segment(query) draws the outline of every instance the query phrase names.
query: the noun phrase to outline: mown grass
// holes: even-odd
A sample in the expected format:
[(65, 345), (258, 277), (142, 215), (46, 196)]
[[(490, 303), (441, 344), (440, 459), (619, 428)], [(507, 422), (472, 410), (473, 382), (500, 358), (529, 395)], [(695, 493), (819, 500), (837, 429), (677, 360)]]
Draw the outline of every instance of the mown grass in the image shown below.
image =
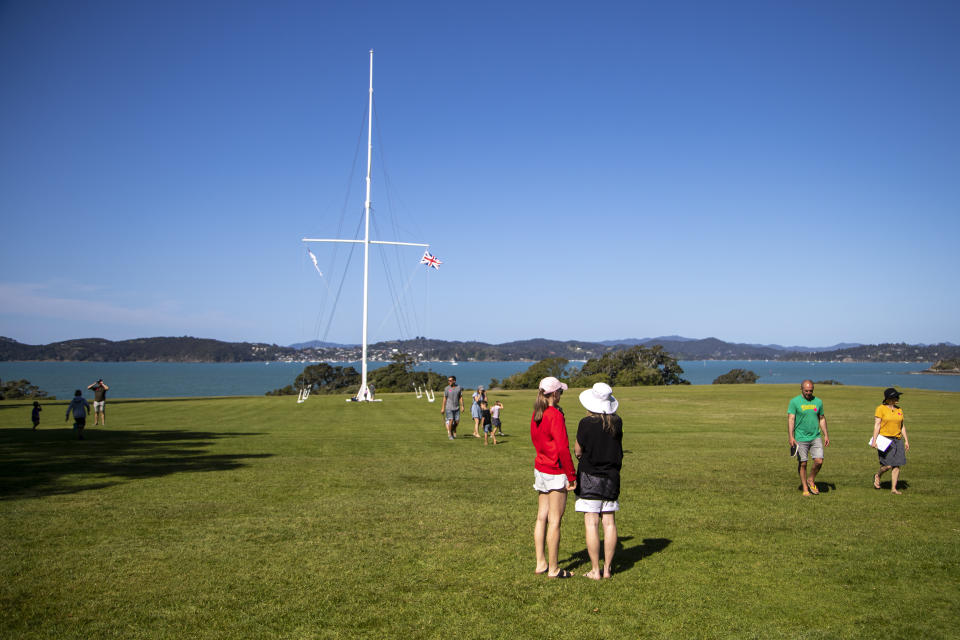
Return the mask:
[[(492, 392), (506, 404), (504, 445), (489, 448), (471, 437), (447, 441), (437, 403), (385, 394), (385, 402), (362, 406), (316, 395), (300, 406), (291, 398), (195, 399), (108, 403), (108, 428), (91, 428), (82, 443), (63, 425), (63, 404), (48, 405), (39, 431), (30, 431), (28, 404), (0, 402), (0, 636), (14, 638), (598, 638), (951, 638), (960, 622), (960, 513), (956, 474), (960, 464), (960, 393), (909, 390), (903, 401), (912, 447), (903, 475), (904, 496), (871, 488), (877, 457), (867, 446), (879, 390), (853, 387), (821, 388), (833, 440), (818, 482), (823, 495), (804, 499), (786, 446), (785, 409), (794, 385), (618, 389), (626, 437), (619, 547), (613, 581), (551, 580), (533, 574), (532, 526), (535, 510), (528, 426), (531, 393)], [(563, 527), (561, 565), (581, 574), (588, 569), (581, 520), (570, 501)], [(564, 397), (571, 437), (582, 414), (573, 392)]]

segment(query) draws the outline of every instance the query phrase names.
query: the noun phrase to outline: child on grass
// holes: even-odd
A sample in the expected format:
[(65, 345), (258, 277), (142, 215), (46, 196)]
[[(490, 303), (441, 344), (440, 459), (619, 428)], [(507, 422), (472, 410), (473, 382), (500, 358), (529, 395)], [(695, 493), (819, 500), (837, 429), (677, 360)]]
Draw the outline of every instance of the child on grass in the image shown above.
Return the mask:
[(34, 401), (32, 411), (31, 418), (33, 425), (33, 430), (36, 430), (39, 424), (40, 420), (40, 413), (42, 409), (38, 401)]
[(502, 402), (497, 401), (491, 409), (491, 414), (492, 424), (494, 428), (495, 435), (503, 436), (500, 417), (500, 413), (503, 407)]
[(65, 421), (68, 421), (72, 412), (74, 419), (74, 429), (77, 431), (78, 439), (83, 440), (86, 417), (90, 410), (90, 405), (88, 401), (82, 397), (82, 390), (75, 390), (75, 395), (71, 402), (67, 407)]
[(488, 436), (492, 437), (493, 445), (497, 444), (496, 436), (493, 430), (491, 412), (486, 401), (482, 401), (480, 405), (481, 411), (481, 417), (483, 429), (485, 446), (488, 445)]

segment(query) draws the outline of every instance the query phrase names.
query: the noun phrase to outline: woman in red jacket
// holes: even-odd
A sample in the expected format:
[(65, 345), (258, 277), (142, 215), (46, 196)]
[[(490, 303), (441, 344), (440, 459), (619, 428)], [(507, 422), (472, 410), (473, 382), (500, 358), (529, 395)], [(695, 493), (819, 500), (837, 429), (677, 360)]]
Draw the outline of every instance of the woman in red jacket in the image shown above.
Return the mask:
[(531, 423), (531, 439), (536, 451), (534, 488), (538, 493), (538, 510), (534, 533), (537, 563), (535, 573), (555, 578), (567, 578), (573, 576), (571, 572), (559, 568), (558, 561), (561, 522), (566, 506), (567, 492), (576, 489), (576, 473), (572, 461), (563, 413), (559, 406), (560, 395), (569, 387), (554, 377), (547, 377), (540, 382)]

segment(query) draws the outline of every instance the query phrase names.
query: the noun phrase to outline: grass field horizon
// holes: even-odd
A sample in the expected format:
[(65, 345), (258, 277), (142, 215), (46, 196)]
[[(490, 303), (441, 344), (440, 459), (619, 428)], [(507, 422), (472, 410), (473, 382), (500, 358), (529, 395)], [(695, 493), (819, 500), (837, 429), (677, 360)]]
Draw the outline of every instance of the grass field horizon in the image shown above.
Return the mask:
[[(438, 402), (431, 404), (410, 394), (382, 394), (383, 403), (346, 403), (343, 396), (314, 395), (303, 405), (288, 397), (150, 399), (109, 402), (106, 428), (89, 426), (86, 441), (77, 441), (63, 419), (65, 401), (46, 402), (39, 431), (30, 430), (28, 401), (0, 401), (1, 636), (15, 638), (523, 638), (527, 637), (748, 638), (953, 638), (960, 618), (960, 503), (956, 487), (960, 456), (960, 393), (908, 389), (902, 400), (912, 447), (901, 476), (904, 496), (872, 489), (877, 454), (867, 446), (882, 389), (842, 386), (816, 388), (824, 403), (832, 442), (818, 480), (821, 496), (802, 498), (795, 464), (787, 455), (785, 408), (798, 386), (762, 385), (616, 388), (624, 425), (625, 459), (614, 579), (599, 583), (580, 577), (588, 568), (581, 518), (569, 500), (562, 528), (561, 565), (579, 575), (566, 581), (533, 575), (532, 527), (536, 509), (529, 428), (532, 391), (491, 391), (505, 405), (503, 445), (484, 447), (464, 421), (457, 441), (446, 440)], [(572, 389), (563, 399), (571, 440), (583, 411)]]

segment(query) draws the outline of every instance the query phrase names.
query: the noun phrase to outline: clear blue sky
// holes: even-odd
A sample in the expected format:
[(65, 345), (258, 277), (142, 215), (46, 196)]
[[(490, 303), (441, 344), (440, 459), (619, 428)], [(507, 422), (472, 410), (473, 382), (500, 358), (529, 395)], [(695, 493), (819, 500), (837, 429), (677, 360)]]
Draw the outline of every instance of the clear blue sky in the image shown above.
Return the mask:
[(360, 254), (355, 256), (335, 313), (330, 314), (347, 250), (313, 244), (325, 276), (310, 265), (301, 237), (353, 236), (362, 215), (368, 50), (375, 49), (375, 119), (373, 196), (376, 238), (429, 243), (444, 264), (438, 272), (417, 266), (418, 249), (387, 252), (405, 320), (397, 323), (379, 252), (371, 256), (370, 341), (413, 336), (496, 342), (537, 337), (590, 340), (675, 334), (737, 341), (823, 346), (842, 341), (960, 342), (960, 263), (955, 252), (960, 230), (960, 3), (917, 1), (600, 2), (192, 2), (6, 0), (0, 11), (0, 334), (33, 344), (80, 337), (127, 338), (182, 335), (285, 344), (319, 338), (360, 342)]

